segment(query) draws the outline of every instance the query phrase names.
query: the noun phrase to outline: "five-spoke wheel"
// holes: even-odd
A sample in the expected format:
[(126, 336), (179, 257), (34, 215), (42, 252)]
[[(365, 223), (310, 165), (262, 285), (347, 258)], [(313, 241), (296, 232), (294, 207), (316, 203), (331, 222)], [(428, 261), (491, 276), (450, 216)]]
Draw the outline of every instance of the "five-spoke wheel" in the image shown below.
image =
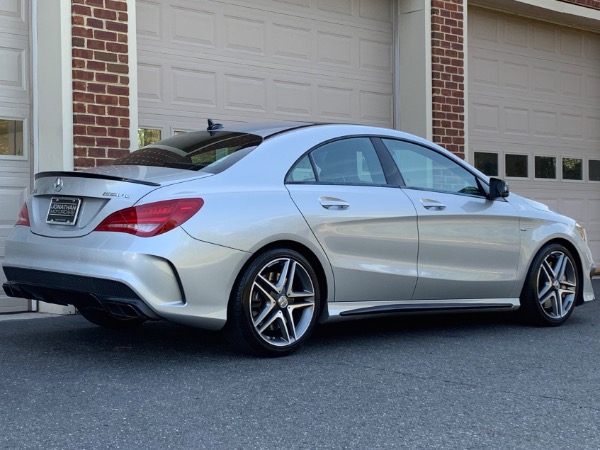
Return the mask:
[(540, 251), (532, 263), (521, 298), (522, 305), (526, 314), (532, 322), (541, 325), (555, 326), (564, 323), (573, 311), (578, 294), (579, 284), (578, 268), (572, 255), (566, 248), (558, 244), (551, 244)]
[(308, 260), (298, 252), (287, 249), (277, 249), (261, 254), (249, 264), (243, 272), (233, 292), (229, 309), (228, 336), (233, 345), (244, 352), (262, 355), (277, 356), (288, 354), (295, 350), (307, 339), (315, 325), (320, 307), (320, 294), (317, 276)]

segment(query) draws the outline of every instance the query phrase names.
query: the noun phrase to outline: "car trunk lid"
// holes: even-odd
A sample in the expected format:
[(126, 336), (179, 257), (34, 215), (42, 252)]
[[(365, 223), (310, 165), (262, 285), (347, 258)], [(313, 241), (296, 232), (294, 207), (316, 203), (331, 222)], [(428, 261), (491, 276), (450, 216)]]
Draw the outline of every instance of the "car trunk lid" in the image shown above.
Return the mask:
[(34, 189), (28, 203), (31, 231), (36, 234), (50, 237), (69, 238), (82, 236), (90, 233), (108, 216), (115, 212), (132, 206), (149, 193), (164, 186), (185, 181), (190, 179), (211, 176), (211, 174), (185, 171), (174, 169), (132, 166), (111, 166), (76, 172), (43, 172), (36, 175)]

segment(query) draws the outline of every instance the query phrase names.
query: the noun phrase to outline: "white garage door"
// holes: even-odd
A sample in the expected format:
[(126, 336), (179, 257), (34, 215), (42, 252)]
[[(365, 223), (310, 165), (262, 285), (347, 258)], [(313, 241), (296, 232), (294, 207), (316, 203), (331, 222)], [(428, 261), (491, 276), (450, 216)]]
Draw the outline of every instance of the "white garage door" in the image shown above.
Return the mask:
[(587, 228), (590, 244), (596, 260), (600, 262), (600, 35), (590, 32), (482, 9), (469, 8), (469, 27), (469, 143), (471, 157), (477, 166), (488, 174), (508, 179), (512, 191), (542, 201), (557, 211), (575, 218)]
[[(5, 0), (0, 2), (0, 263), (2, 263), (5, 252), (5, 240), (14, 225), (21, 207), (30, 188), (31, 178), (30, 150), (27, 144), (30, 112), (29, 65), (29, 0)], [(0, 313), (14, 312), (28, 310), (28, 301), (7, 298), (0, 289)], [(0, 284), (5, 282), (4, 272), (0, 270)]]
[(390, 0), (229, 0), (140, 0), (136, 2), (138, 47), (139, 119), (140, 127), (160, 130), (163, 138), (182, 130), (206, 128), (206, 117), (230, 122), (272, 119), (316, 121), (345, 121), (388, 126), (392, 126), (393, 45), (392, 6)]

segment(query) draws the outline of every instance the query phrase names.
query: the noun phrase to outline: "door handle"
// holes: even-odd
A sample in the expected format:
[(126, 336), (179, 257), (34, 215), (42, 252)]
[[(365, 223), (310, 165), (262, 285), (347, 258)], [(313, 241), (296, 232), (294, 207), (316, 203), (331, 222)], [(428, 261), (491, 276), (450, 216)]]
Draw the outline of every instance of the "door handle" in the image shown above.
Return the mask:
[(350, 206), (348, 202), (338, 198), (328, 197), (320, 197), (319, 201), (322, 207), (326, 209), (346, 209)]
[(429, 199), (420, 199), (421, 203), (424, 208), (430, 210), (440, 211), (445, 209), (447, 207), (444, 204), (435, 200)]

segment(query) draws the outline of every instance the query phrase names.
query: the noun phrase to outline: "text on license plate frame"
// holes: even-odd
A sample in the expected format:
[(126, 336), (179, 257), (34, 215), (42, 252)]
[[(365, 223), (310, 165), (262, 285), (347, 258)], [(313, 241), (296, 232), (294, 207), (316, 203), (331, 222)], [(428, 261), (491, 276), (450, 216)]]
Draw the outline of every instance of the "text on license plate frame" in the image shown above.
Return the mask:
[(56, 224), (74, 226), (77, 220), (81, 203), (81, 198), (71, 197), (52, 197), (50, 203), (48, 212), (46, 222), (50, 224)]

